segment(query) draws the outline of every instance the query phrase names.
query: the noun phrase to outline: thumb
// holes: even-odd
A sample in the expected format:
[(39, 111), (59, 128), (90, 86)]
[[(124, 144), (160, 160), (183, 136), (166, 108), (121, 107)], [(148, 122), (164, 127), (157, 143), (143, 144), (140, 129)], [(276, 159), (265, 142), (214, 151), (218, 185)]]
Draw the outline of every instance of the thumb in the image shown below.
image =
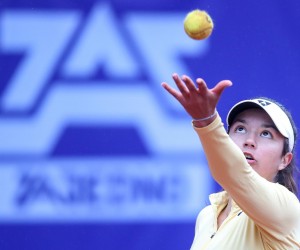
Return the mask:
[(218, 83), (217, 84), (212, 90), (212, 92), (214, 92), (218, 97), (219, 98), (225, 89), (225, 88), (229, 87), (233, 85), (231, 81), (229, 80), (223, 80)]

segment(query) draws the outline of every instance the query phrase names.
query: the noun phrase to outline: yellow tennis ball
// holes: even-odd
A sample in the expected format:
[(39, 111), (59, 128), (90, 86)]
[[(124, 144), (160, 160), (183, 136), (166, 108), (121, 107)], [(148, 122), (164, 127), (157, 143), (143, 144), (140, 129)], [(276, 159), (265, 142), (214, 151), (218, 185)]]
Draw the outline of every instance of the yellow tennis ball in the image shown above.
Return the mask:
[(191, 38), (197, 40), (201, 40), (206, 38), (210, 36), (212, 32), (214, 26), (213, 22), (211, 18), (207, 12), (197, 9), (188, 13), (184, 21), (184, 29), (187, 35)]

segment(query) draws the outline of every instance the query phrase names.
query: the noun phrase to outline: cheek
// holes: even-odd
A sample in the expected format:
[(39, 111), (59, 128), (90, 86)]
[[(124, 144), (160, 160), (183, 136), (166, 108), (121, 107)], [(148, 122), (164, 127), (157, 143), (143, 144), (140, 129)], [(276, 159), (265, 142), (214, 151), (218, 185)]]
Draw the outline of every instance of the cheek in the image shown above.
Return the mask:
[(259, 165), (260, 171), (266, 172), (272, 175), (275, 173), (277, 173), (278, 169), (282, 162), (281, 152), (279, 148), (265, 147), (265, 150), (262, 150), (257, 152), (257, 156), (259, 160)]
[(242, 136), (240, 135), (238, 135), (234, 133), (229, 133), (229, 135), (233, 142), (239, 146), (240, 148), (243, 142)]
[(271, 161), (276, 162), (281, 160), (282, 156), (283, 148), (283, 144), (282, 144), (279, 142), (269, 142), (266, 140), (262, 140), (261, 144), (260, 142), (261, 154), (265, 156), (265, 158)]

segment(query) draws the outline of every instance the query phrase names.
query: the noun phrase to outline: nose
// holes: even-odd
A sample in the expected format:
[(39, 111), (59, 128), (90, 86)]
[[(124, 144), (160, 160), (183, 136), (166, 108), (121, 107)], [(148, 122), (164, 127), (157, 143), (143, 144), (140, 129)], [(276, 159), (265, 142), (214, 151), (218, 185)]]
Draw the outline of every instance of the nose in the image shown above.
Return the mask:
[(256, 148), (256, 142), (254, 138), (254, 136), (249, 135), (245, 140), (244, 144), (242, 145), (245, 147)]

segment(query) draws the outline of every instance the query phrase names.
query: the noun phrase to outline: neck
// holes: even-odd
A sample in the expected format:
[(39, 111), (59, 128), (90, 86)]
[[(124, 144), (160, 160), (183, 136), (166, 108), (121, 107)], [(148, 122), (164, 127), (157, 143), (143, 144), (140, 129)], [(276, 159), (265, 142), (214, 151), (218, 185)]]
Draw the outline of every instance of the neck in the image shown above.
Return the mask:
[(229, 197), (228, 202), (224, 210), (227, 215), (230, 213), (232, 205), (232, 199), (233, 198)]

